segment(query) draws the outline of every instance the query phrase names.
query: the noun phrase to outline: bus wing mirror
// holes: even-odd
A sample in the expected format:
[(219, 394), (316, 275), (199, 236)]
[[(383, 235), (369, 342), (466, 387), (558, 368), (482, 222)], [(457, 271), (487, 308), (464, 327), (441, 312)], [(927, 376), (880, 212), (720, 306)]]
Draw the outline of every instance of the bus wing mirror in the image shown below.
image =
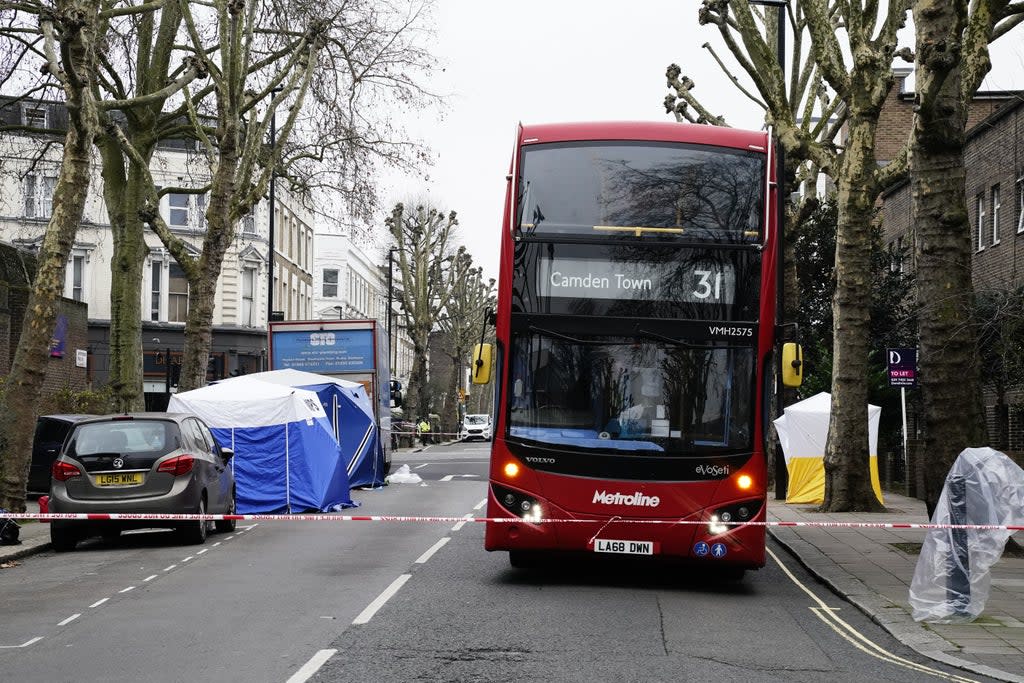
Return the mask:
[(485, 343), (475, 345), (472, 356), (472, 383), (480, 385), (489, 383), (490, 379), (492, 360), (492, 345)]
[(800, 344), (790, 342), (783, 345), (782, 354), (782, 365), (781, 369), (782, 375), (783, 385), (787, 387), (798, 387), (802, 385), (803, 369), (802, 348)]

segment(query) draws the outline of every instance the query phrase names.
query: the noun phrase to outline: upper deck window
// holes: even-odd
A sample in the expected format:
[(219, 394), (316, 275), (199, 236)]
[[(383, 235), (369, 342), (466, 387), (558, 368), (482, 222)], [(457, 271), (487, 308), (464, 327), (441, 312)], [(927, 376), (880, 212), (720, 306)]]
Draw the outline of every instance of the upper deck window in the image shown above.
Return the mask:
[(587, 142), (528, 145), (523, 150), (519, 188), (518, 225), (522, 235), (550, 235), (639, 237), (645, 239), (747, 243), (761, 239), (766, 190), (765, 154), (688, 144), (639, 142)]

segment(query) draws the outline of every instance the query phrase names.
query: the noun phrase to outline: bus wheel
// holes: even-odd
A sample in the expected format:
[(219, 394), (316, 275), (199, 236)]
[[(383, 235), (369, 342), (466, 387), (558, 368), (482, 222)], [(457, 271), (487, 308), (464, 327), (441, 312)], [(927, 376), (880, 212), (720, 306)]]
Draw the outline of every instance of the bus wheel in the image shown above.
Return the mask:
[(519, 551), (509, 550), (509, 562), (512, 567), (518, 569), (529, 569), (538, 567), (540, 563), (537, 555), (526, 551)]
[(732, 582), (740, 582), (745, 578), (746, 569), (738, 567), (729, 567), (720, 571), (719, 575), (723, 581)]

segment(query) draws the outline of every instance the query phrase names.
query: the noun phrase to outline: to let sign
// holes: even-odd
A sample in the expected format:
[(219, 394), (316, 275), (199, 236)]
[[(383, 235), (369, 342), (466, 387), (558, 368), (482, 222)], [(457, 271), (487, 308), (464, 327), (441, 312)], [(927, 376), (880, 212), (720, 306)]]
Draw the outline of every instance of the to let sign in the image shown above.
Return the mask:
[(895, 387), (917, 387), (917, 348), (911, 348), (887, 349), (888, 361), (888, 371), (889, 385)]

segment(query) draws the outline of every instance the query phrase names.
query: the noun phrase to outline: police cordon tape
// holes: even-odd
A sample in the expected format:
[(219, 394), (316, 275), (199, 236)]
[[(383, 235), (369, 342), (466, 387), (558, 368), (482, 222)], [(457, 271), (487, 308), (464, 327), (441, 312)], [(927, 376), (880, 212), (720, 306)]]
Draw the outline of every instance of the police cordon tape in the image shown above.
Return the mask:
[(393, 435), (420, 436), (459, 436), (461, 432), (452, 432), (454, 433), (431, 431), (424, 432), (408, 431), (393, 431), (389, 432)]
[(391, 515), (372, 515), (358, 516), (327, 513), (311, 514), (179, 514), (137, 513), (13, 513), (3, 512), (3, 518), (15, 520), (60, 521), (132, 521), (147, 520), (170, 521), (268, 521), (375, 522), (452, 523), (471, 522), (550, 524), (604, 524), (615, 523), (661, 525), (696, 525), (788, 527), (814, 527), (844, 529), (861, 529), (865, 528), (896, 529), (1002, 531), (1024, 531), (1024, 525), (911, 523), (812, 521), (765, 521), (725, 522), (713, 520), (626, 519), (620, 518), (572, 519), (505, 517), (413, 516)]

